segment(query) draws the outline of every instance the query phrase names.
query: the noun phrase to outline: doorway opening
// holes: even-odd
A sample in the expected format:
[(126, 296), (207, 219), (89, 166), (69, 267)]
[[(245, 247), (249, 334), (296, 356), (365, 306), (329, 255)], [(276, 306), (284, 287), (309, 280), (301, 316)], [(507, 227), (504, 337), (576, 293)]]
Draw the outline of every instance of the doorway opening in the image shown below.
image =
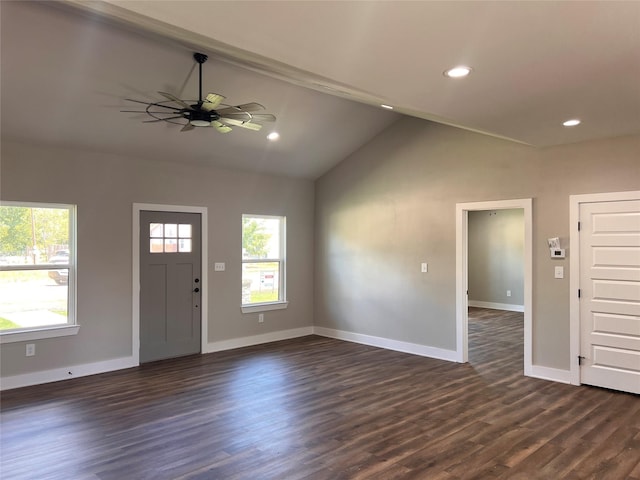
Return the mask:
[(469, 362), (477, 369), (491, 376), (496, 375), (522, 376), (523, 357), (524, 265), (524, 213), (522, 209), (468, 211), (468, 314)]
[[(511, 200), (465, 203), (456, 204), (456, 347), (457, 361), (465, 363), (469, 361), (469, 212), (486, 211), (497, 211), (518, 209), (523, 212), (524, 230), (523, 266), (522, 312), (524, 329), (523, 351), (522, 355), (524, 374), (530, 377), (532, 372), (532, 239), (532, 199), (517, 199)], [(493, 302), (498, 305), (504, 302)]]

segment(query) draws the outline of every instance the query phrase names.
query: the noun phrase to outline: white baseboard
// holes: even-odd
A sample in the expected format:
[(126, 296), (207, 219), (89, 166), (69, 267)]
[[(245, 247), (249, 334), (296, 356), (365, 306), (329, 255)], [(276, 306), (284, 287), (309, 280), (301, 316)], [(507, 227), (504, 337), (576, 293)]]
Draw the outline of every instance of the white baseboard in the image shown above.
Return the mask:
[(456, 362), (458, 359), (457, 351), (444, 349), (401, 341), (344, 331), (321, 327), (313, 327), (313, 333), (318, 335), (387, 349), (432, 358)]
[[(4, 377), (0, 378), (0, 391), (53, 382), (102, 373), (138, 366), (140, 364), (132, 357), (123, 357), (110, 360), (40, 371), (24, 374)], [(313, 327), (300, 328), (235, 339), (224, 341), (208, 343), (203, 353), (208, 353), (294, 338), (313, 334)]]
[(3, 377), (0, 380), (0, 390), (6, 390), (28, 386), (53, 382), (79, 377), (97, 374), (122, 369), (134, 367), (139, 364), (131, 357), (122, 357), (120, 358), (98, 362), (77, 365), (53, 369), (18, 375)]
[(493, 309), (510, 311), (519, 312), (524, 312), (524, 305), (506, 304), (502, 303), (490, 302), (479, 301), (469, 300), (467, 304), (471, 307), (475, 307)]
[(571, 371), (536, 365), (532, 365), (528, 376), (535, 378), (557, 382), (561, 383), (570, 384), (571, 382)]
[(207, 343), (202, 353), (209, 353), (256, 345), (266, 343), (290, 339), (314, 334), (313, 327), (304, 327), (294, 329), (272, 332), (264, 334), (246, 337), (232, 339), (215, 342)]
[[(457, 362), (458, 358), (456, 350), (450, 350), (379, 337), (320, 327), (303, 327), (299, 328), (216, 342), (208, 343), (203, 353), (209, 353), (267, 343), (310, 335), (314, 334), (318, 335), (421, 356), (443, 360)], [(0, 391), (63, 380), (139, 366), (133, 357), (122, 357), (115, 359), (65, 367), (0, 378)], [(569, 384), (571, 384), (571, 371), (533, 365), (527, 375), (536, 378)]]

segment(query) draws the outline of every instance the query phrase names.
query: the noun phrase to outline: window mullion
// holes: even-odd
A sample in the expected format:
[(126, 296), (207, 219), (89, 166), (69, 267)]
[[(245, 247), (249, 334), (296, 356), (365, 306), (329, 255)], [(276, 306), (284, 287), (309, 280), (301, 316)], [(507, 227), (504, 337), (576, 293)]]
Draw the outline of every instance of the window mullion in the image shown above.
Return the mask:
[(71, 269), (71, 264), (37, 264), (35, 265), (8, 265), (0, 266), (0, 271), (29, 271), (46, 270), (50, 270)]
[(281, 262), (281, 259), (277, 258), (273, 258), (275, 259), (244, 259), (243, 258), (242, 263), (276, 263)]

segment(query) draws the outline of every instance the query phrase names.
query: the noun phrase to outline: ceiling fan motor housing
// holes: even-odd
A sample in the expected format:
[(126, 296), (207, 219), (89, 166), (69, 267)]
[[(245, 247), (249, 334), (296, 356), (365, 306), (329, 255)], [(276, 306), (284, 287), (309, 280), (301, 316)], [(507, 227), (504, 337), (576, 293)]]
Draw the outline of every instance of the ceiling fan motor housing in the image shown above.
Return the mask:
[[(216, 111), (208, 111), (200, 110), (198, 104), (192, 106), (194, 110), (187, 110), (183, 111), (183, 115), (192, 125), (196, 126), (210, 126), (211, 122), (219, 119), (221, 115), (218, 115)], [(203, 123), (201, 122), (206, 122), (206, 125)]]

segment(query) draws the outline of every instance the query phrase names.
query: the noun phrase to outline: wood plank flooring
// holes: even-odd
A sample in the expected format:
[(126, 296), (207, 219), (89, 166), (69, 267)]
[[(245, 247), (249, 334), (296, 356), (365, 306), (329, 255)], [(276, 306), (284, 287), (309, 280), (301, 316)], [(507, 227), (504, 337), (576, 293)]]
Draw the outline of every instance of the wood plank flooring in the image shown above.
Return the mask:
[(566, 385), (523, 377), (522, 314), (471, 308), (470, 313), (470, 364), (456, 364), (315, 336), (230, 351), (152, 363), (139, 368), (3, 392), (1, 399), (1, 479), (51, 480), (204, 479), (238, 480), (441, 479), (640, 479), (640, 397), (601, 389)]

